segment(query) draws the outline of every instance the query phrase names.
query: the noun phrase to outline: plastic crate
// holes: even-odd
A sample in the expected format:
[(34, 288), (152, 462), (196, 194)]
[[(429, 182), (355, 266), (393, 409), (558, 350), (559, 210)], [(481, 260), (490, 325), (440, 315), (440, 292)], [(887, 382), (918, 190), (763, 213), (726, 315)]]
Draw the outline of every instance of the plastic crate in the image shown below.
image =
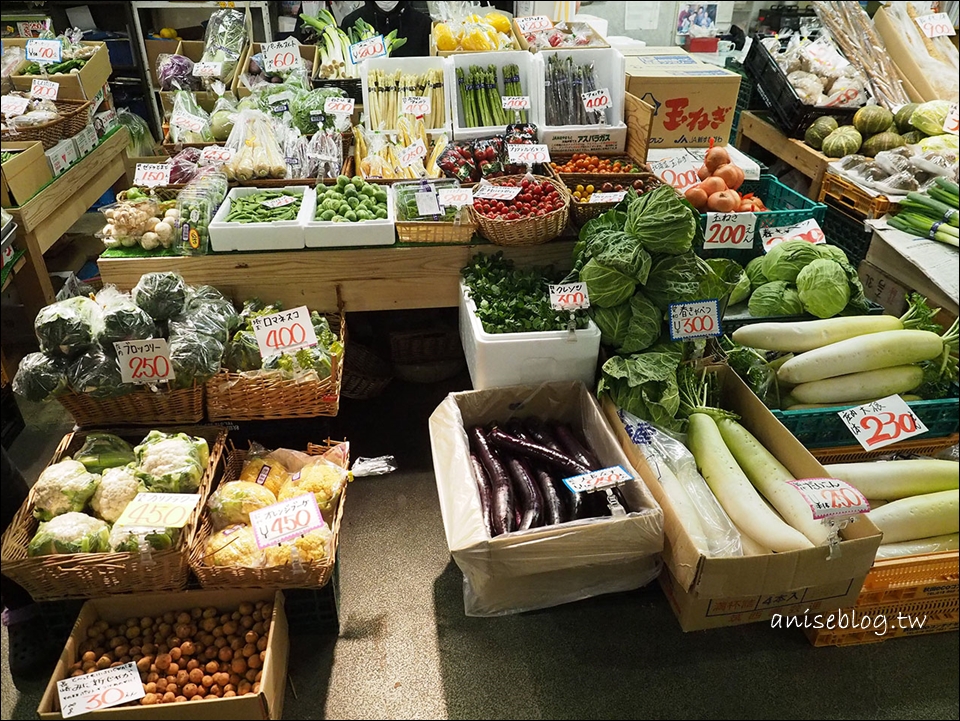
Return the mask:
[[(784, 133), (791, 137), (802, 138), (805, 131), (817, 118), (829, 115), (835, 117), (840, 125), (850, 124), (853, 116), (858, 108), (818, 107), (804, 104), (774, 58), (762, 43), (760, 36), (755, 36), (743, 66), (754, 80), (759, 94), (770, 111), (772, 117)], [(787, 41), (785, 37), (781, 41), (784, 45)]]
[(321, 588), (284, 589), (285, 611), (291, 628), (296, 628), (298, 633), (339, 633), (340, 579), (340, 561), (338, 548), (336, 560), (330, 581)]
[(955, 434), (941, 438), (928, 438), (924, 436), (892, 444), (883, 448), (870, 451), (865, 450), (860, 444), (835, 447), (829, 447), (810, 450), (811, 454), (822, 464), (857, 462), (882, 459), (892, 454), (934, 456), (960, 442), (960, 435)]
[[(843, 646), (882, 642), (888, 639), (955, 631), (960, 627), (960, 598), (956, 595), (949, 597), (926, 599), (912, 602), (858, 607), (837, 612), (844, 615), (848, 628), (825, 629), (805, 628), (806, 635), (814, 646)], [(922, 620), (922, 626), (915, 625)], [(867, 629), (861, 625), (867, 622)]]
[(344, 91), (347, 97), (354, 99), (357, 104), (362, 104), (363, 100), (361, 82), (361, 78), (335, 79), (331, 79), (313, 78), (312, 84), (314, 88), (338, 88)]
[[(737, 101), (734, 111), (730, 134), (731, 144), (736, 139), (741, 111), (764, 107), (763, 101), (756, 90), (756, 87), (750, 75), (744, 70), (742, 65), (728, 58), (726, 69), (737, 74), (741, 77)], [(760, 172), (764, 172), (763, 166)]]
[(956, 598), (960, 589), (960, 553), (955, 550), (906, 557), (877, 560), (866, 578), (857, 602), (856, 608), (900, 602), (910, 602), (930, 598)]
[(825, 203), (826, 207), (821, 228), (828, 242), (841, 248), (846, 254), (850, 263), (856, 267), (865, 259), (870, 246), (873, 232), (865, 227), (863, 218), (852, 215), (833, 206), (833, 198), (826, 198)]
[[(728, 335), (743, 326), (763, 322), (789, 323), (806, 321), (817, 320), (813, 315), (805, 314), (790, 316), (764, 317), (754, 317), (746, 314), (746, 301), (736, 306), (738, 311), (742, 311), (745, 315), (727, 315), (728, 310), (724, 308), (724, 315), (722, 319), (722, 331)], [(884, 308), (880, 305), (867, 299), (869, 306), (866, 315), (880, 315), (884, 314)]]
[(873, 219), (882, 217), (886, 213), (896, 211), (899, 206), (884, 196), (872, 196), (867, 191), (851, 181), (829, 170), (824, 173), (819, 196), (820, 202), (827, 202), (826, 198), (832, 200), (834, 205), (849, 213), (858, 214), (865, 219)]

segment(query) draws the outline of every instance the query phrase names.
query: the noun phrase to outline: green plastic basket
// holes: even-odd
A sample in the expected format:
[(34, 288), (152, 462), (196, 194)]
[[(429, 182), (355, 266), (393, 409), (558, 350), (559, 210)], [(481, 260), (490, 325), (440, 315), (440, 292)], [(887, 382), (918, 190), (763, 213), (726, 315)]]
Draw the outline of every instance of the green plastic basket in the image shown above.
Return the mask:
[(828, 196), (824, 219), (821, 226), (828, 243), (835, 245), (843, 249), (851, 263), (856, 267), (865, 259), (872, 239), (872, 231), (866, 229), (863, 220), (833, 206)]

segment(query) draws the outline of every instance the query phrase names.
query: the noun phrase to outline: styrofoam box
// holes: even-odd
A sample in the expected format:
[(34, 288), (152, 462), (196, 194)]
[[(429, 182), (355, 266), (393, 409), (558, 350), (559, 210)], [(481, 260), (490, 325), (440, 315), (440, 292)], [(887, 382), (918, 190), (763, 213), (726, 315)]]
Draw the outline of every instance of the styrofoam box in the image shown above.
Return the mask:
[(599, 329), (591, 320), (586, 328), (574, 331), (573, 336), (567, 331), (532, 332), (505, 334), (492, 334), (485, 332), (477, 315), (475, 303), (468, 297), (467, 288), (460, 282), (460, 335), (472, 383), (475, 390), (515, 385), (554, 381), (580, 380), (591, 389), (594, 384), (601, 334)]
[[(561, 153), (588, 152), (622, 152), (626, 146), (627, 129), (624, 121), (625, 103), (625, 83), (626, 73), (624, 56), (616, 48), (584, 48), (576, 50), (542, 50), (537, 54), (542, 58), (538, 68), (540, 79), (537, 88), (543, 121), (540, 134), (541, 142), (547, 144), (552, 152)], [(608, 123), (604, 124), (552, 126), (546, 124), (546, 82), (548, 63), (551, 56), (571, 57), (574, 63), (581, 65), (593, 62), (597, 89), (605, 88), (609, 90), (613, 104), (612, 111), (607, 113)]]
[[(502, 71), (503, 65), (514, 64), (518, 65), (521, 87), (525, 95), (531, 98), (531, 109), (527, 111), (527, 120), (540, 128), (543, 122), (542, 61), (538, 55), (523, 51), (503, 51), (499, 52), (465, 53), (450, 55), (448, 60), (452, 61), (447, 67), (448, 72), (446, 85), (450, 88), (450, 97), (452, 106), (453, 136), (455, 140), (473, 140), (497, 134), (503, 134), (506, 126), (486, 126), (474, 128), (464, 128), (463, 110), (460, 105), (456, 73), (456, 69), (462, 69), (466, 73), (471, 65), (486, 67), (493, 65), (498, 68), (497, 79), (499, 95), (504, 95)], [(508, 125), (514, 121), (510, 117)]]
[(209, 226), (210, 241), (212, 250), (217, 252), (228, 251), (258, 251), (304, 249), (304, 224), (307, 218), (312, 217), (310, 198), (314, 191), (306, 186), (287, 186), (282, 190), (304, 195), (296, 220), (259, 223), (227, 223), (225, 220), (229, 213), (232, 198), (245, 196), (263, 192), (264, 188), (248, 187), (239, 187), (231, 190), (218, 210)]
[(314, 191), (304, 202), (306, 212), (303, 225), (305, 246), (311, 248), (350, 247), (391, 245), (396, 242), (395, 215), (391, 189), (381, 185), (386, 190), (388, 197), (388, 219), (369, 220), (360, 222), (336, 222), (315, 220), (317, 197)]
[[(368, 99), (369, 95), (368, 75), (371, 70), (380, 70), (390, 73), (399, 70), (402, 74), (407, 73), (418, 75), (422, 74), (431, 69), (438, 69), (442, 71), (444, 79), (444, 107), (446, 122), (442, 125), (435, 128), (427, 128), (433, 135), (442, 132), (450, 133), (452, 112), (451, 103), (451, 95), (456, 92), (456, 84), (450, 84), (447, 67), (450, 63), (447, 58), (435, 57), (419, 57), (397, 58), (383, 57), (364, 61), (361, 65), (361, 83), (363, 103), (365, 109), (370, 107)], [(367, 129), (390, 133), (395, 133), (398, 129), (382, 129), (373, 127), (367, 110), (364, 122)]]

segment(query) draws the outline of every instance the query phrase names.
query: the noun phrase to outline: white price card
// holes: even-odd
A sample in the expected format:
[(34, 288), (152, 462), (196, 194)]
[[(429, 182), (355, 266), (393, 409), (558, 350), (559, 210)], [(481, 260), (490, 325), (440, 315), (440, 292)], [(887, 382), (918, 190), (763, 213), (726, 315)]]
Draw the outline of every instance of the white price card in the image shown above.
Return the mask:
[(581, 94), (584, 107), (588, 111), (597, 111), (604, 110), (612, 106), (612, 100), (608, 88), (603, 88), (592, 91), (585, 92)]
[(410, 145), (401, 149), (398, 160), (401, 166), (405, 167), (409, 167), (419, 160), (426, 156), (427, 150), (421, 138)]
[(511, 164), (526, 165), (542, 164), (549, 163), (551, 160), (548, 146), (544, 144), (533, 144), (511, 143), (506, 144), (508, 155), (508, 159)]
[(31, 96), (39, 99), (56, 100), (59, 92), (59, 83), (42, 79), (34, 79), (31, 84)]
[(455, 207), (472, 206), (473, 202), (473, 192), (471, 187), (460, 187), (458, 188), (442, 188), (438, 190), (439, 204), (445, 207)]
[(264, 358), (279, 353), (290, 352), (318, 344), (315, 330), (310, 320), (310, 313), (305, 305), (293, 309), (250, 319), (261, 354)]
[(419, 216), (429, 216), (440, 215), (441, 211), (437, 193), (433, 190), (417, 192), (415, 198)]
[(261, 204), (265, 207), (273, 209), (287, 206), (297, 202), (298, 198), (291, 195), (285, 195), (278, 197), (269, 199), (262, 202)]
[(774, 247), (787, 240), (804, 240), (813, 244), (821, 244), (826, 242), (825, 236), (816, 220), (811, 218), (790, 226), (770, 227), (760, 227), (759, 231), (764, 252), (768, 252)]
[(67, 718), (123, 704), (143, 698), (146, 693), (135, 663), (131, 662), (122, 665), (57, 681), (57, 689), (62, 717)]
[(220, 77), (222, 70), (222, 63), (215, 61), (201, 61), (194, 64), (192, 75), (196, 77), (205, 77), (209, 78), (214, 77)]
[(588, 291), (585, 283), (581, 282), (554, 284), (549, 285), (549, 295), (551, 307), (556, 310), (574, 311), (580, 309), (585, 309), (590, 307)]
[(683, 303), (670, 303), (668, 317), (670, 337), (672, 341), (718, 336), (722, 335), (719, 308), (719, 303), (717, 298)]
[(863, 494), (854, 487), (843, 481), (831, 478), (814, 478), (786, 482), (799, 491), (801, 495), (810, 507), (814, 520), (842, 516), (850, 516), (870, 511), (870, 506)]
[(200, 159), (206, 164), (223, 164), (231, 160), (234, 154), (233, 150), (223, 146), (216, 145), (212, 146), (207, 146), (202, 149)]
[(589, 203), (608, 203), (612, 202), (617, 203), (621, 202), (626, 196), (626, 191), (616, 191), (612, 192), (603, 192), (590, 194)]
[(26, 46), (26, 57), (28, 61), (36, 62), (42, 64), (60, 63), (62, 59), (62, 44), (60, 40), (48, 39), (28, 39)]
[(356, 65), (368, 59), (382, 57), (387, 55), (385, 43), (382, 35), (378, 35), (371, 38), (350, 45), (348, 49), (351, 58)]
[(182, 528), (187, 524), (201, 497), (199, 494), (175, 493), (155, 493), (141, 492), (129, 503), (115, 523), (115, 526), (154, 528)]
[(401, 100), (401, 114), (409, 114), (414, 116), (420, 118), (431, 113), (432, 106), (430, 97), (422, 96), (404, 96)]
[(942, 127), (946, 133), (956, 134), (960, 133), (960, 114), (958, 114), (958, 103), (952, 104)]
[(756, 224), (756, 213), (728, 213), (708, 212), (706, 227), (704, 233), (704, 250), (708, 250), (724, 248), (749, 249), (754, 247), (754, 235)]
[(260, 52), (264, 62), (264, 70), (269, 73), (279, 72), (301, 67), (302, 60), (296, 40), (292, 38), (264, 44)]
[(324, 527), (325, 523), (320, 512), (315, 494), (307, 493), (249, 512), (249, 520), (258, 545), (261, 549), (292, 541), (307, 533)]
[(928, 429), (899, 395), (892, 395), (887, 397), (837, 412), (841, 419), (853, 435), (865, 450), (874, 450), (925, 433)]
[(176, 378), (170, 359), (168, 341), (162, 338), (139, 341), (119, 341), (114, 343), (121, 372), (122, 383), (143, 384), (149, 384), (169, 381)]
[(490, 183), (484, 184), (482, 183), (474, 194), (474, 199), (488, 199), (504, 201), (508, 201), (512, 200), (521, 192), (521, 188), (516, 186), (500, 186)]
[(951, 36), (957, 34), (947, 13), (941, 12), (920, 16), (915, 19), (924, 34), (929, 38), (935, 38), (945, 36)]
[(661, 160), (650, 161), (651, 171), (664, 182), (681, 191), (685, 190), (700, 183), (697, 171), (703, 160), (694, 160), (686, 155), (665, 158)]
[(531, 106), (531, 101), (529, 96), (501, 96), (503, 110), (508, 110), (519, 111), (529, 109)]
[(137, 163), (135, 168), (134, 185), (149, 187), (165, 186), (170, 184), (171, 165), (168, 163)]
[[(328, 97), (324, 103), (324, 112), (327, 114), (351, 115), (354, 111), (355, 102), (354, 98)], [(318, 121), (313, 121), (313, 117), (311, 114), (311, 121), (316, 122)]]
[(0, 100), (0, 109), (4, 115), (8, 118), (23, 114), (26, 110), (30, 102), (29, 98), (4, 94)]
[(109, 130), (118, 124), (116, 111), (112, 109), (108, 109), (100, 113), (99, 113), (94, 116), (94, 127), (97, 129), (98, 133), (104, 134)]
[(207, 122), (201, 117), (188, 113), (178, 113), (171, 116), (170, 125), (192, 132), (201, 133)]
[(596, 491), (615, 486), (621, 485), (633, 479), (632, 475), (627, 472), (623, 467), (618, 465), (563, 479), (563, 483), (574, 493), (580, 493)]
[(536, 15), (538, 16), (520, 17), (516, 18), (516, 23), (521, 33), (525, 35), (550, 29), (554, 27), (550, 18), (544, 15)]

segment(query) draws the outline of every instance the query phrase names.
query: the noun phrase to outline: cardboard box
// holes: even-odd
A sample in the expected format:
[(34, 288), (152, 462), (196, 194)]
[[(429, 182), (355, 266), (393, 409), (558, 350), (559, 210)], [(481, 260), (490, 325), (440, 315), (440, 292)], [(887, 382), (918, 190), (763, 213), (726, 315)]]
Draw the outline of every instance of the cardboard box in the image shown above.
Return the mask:
[[(492, 616), (554, 606), (601, 594), (641, 587), (654, 578), (660, 566), (656, 556), (663, 546), (663, 516), (656, 502), (634, 471), (609, 428), (593, 395), (582, 383), (576, 381), (509, 387), (450, 394), (431, 415), (429, 424), (434, 465), (446, 537), (452, 556), (465, 575), (465, 612), (472, 616)], [(589, 519), (490, 537), (485, 529), (480, 500), (473, 474), (466, 428), (487, 423), (531, 416), (570, 423), (593, 450), (603, 466), (621, 466), (636, 479), (621, 487), (629, 507), (640, 510), (623, 516)]]
[(22, 205), (32, 198), (41, 188), (51, 181), (53, 177), (44, 152), (42, 144), (38, 141), (4, 142), (1, 148), (5, 151), (17, 151), (11, 160), (4, 163), (0, 167), (2, 178), (0, 185), (0, 199), (3, 207), (13, 207)]
[[(180, 40), (175, 53), (187, 57), (196, 63), (203, 57), (204, 45), (203, 40)], [(247, 47), (244, 47), (235, 69), (223, 82), (227, 90), (236, 90), (238, 73), (245, 65), (245, 61), (247, 57)], [(213, 91), (201, 90), (193, 93), (199, 105), (209, 112), (216, 101), (217, 96)], [(164, 112), (172, 111), (174, 91), (163, 90), (159, 92), (161, 100), (161, 105)], [(159, 89), (159, 80), (155, 86)]]
[(895, 279), (866, 260), (860, 263), (858, 270), (858, 275), (863, 286), (864, 295), (870, 300), (882, 305), (887, 315), (901, 316), (905, 311), (907, 306), (906, 296), (909, 291)]
[[(85, 100), (92, 100), (109, 79), (112, 69), (105, 43), (82, 41), (82, 45), (93, 45), (99, 48), (76, 74), (56, 74), (47, 76), (37, 75), (13, 75), (12, 80), (16, 89), (22, 91), (30, 91), (34, 79), (47, 79), (59, 83), (58, 99)], [(27, 39), (5, 39), (4, 44), (26, 48)]]
[[(841, 532), (840, 556), (829, 560), (827, 547), (765, 555), (733, 557), (707, 557), (700, 552), (682, 524), (675, 506), (665, 493), (656, 473), (628, 436), (612, 402), (606, 398), (604, 411), (625, 453), (663, 509), (665, 533), (663, 559), (673, 578), (663, 580), (683, 630), (690, 631), (767, 620), (775, 613), (829, 612), (855, 603), (866, 575), (872, 567), (881, 534), (867, 518), (861, 518)], [(826, 472), (799, 441), (782, 425), (729, 367), (719, 366), (710, 370), (721, 375), (723, 408), (737, 413), (745, 427), (798, 478), (826, 477)]]
[(146, 49), (148, 71), (150, 76), (153, 89), (159, 90), (160, 86), (160, 82), (157, 73), (157, 65), (158, 59), (161, 54), (176, 54), (179, 42), (181, 42), (175, 39), (166, 39), (148, 38), (143, 41)]
[[(230, 87), (238, 98), (249, 96), (252, 92), (242, 83), (241, 76), (249, 64), (250, 59), (260, 51), (262, 43), (251, 43), (245, 51), (240, 64)], [(319, 65), (319, 55), (316, 45), (306, 45), (300, 44), (298, 47), (309, 86), (309, 79), (316, 75)]]
[(731, 128), (737, 101), (740, 81), (740, 75), (709, 64), (700, 62), (688, 55), (667, 54), (630, 57), (626, 59), (627, 91), (654, 107), (655, 113), (650, 139), (650, 149), (677, 147), (708, 147), (712, 138), (718, 144), (728, 144), (731, 140)]
[[(269, 632), (259, 692), (254, 695), (219, 699), (191, 705), (189, 717), (199, 719), (282, 719), (289, 653), (289, 633), (282, 592), (264, 589), (197, 591), (143, 595), (128, 595), (90, 600), (85, 603), (36, 711), (41, 719), (61, 719), (56, 683), (67, 676), (70, 666), (79, 658), (78, 649), (91, 625), (101, 619), (113, 623), (119, 623), (130, 617), (155, 616), (171, 611), (179, 611), (211, 606), (221, 609), (235, 610), (241, 602), (269, 601), (273, 603), (273, 614)], [(146, 706), (109, 708), (84, 714), (84, 718), (163, 720), (177, 720), (185, 717), (184, 708), (175, 703)]]
[[(593, 42), (589, 45), (565, 47), (563, 49), (609, 48), (610, 46), (606, 39), (588, 23), (581, 20), (577, 20), (569, 22), (565, 22), (556, 23), (555, 27), (561, 30), (565, 30), (571, 26), (587, 26), (593, 38)], [(525, 51), (536, 52), (541, 49), (535, 46), (531, 46), (517, 24), (516, 18), (513, 19), (513, 32), (521, 49)], [(548, 34), (551, 31), (543, 31)]]

